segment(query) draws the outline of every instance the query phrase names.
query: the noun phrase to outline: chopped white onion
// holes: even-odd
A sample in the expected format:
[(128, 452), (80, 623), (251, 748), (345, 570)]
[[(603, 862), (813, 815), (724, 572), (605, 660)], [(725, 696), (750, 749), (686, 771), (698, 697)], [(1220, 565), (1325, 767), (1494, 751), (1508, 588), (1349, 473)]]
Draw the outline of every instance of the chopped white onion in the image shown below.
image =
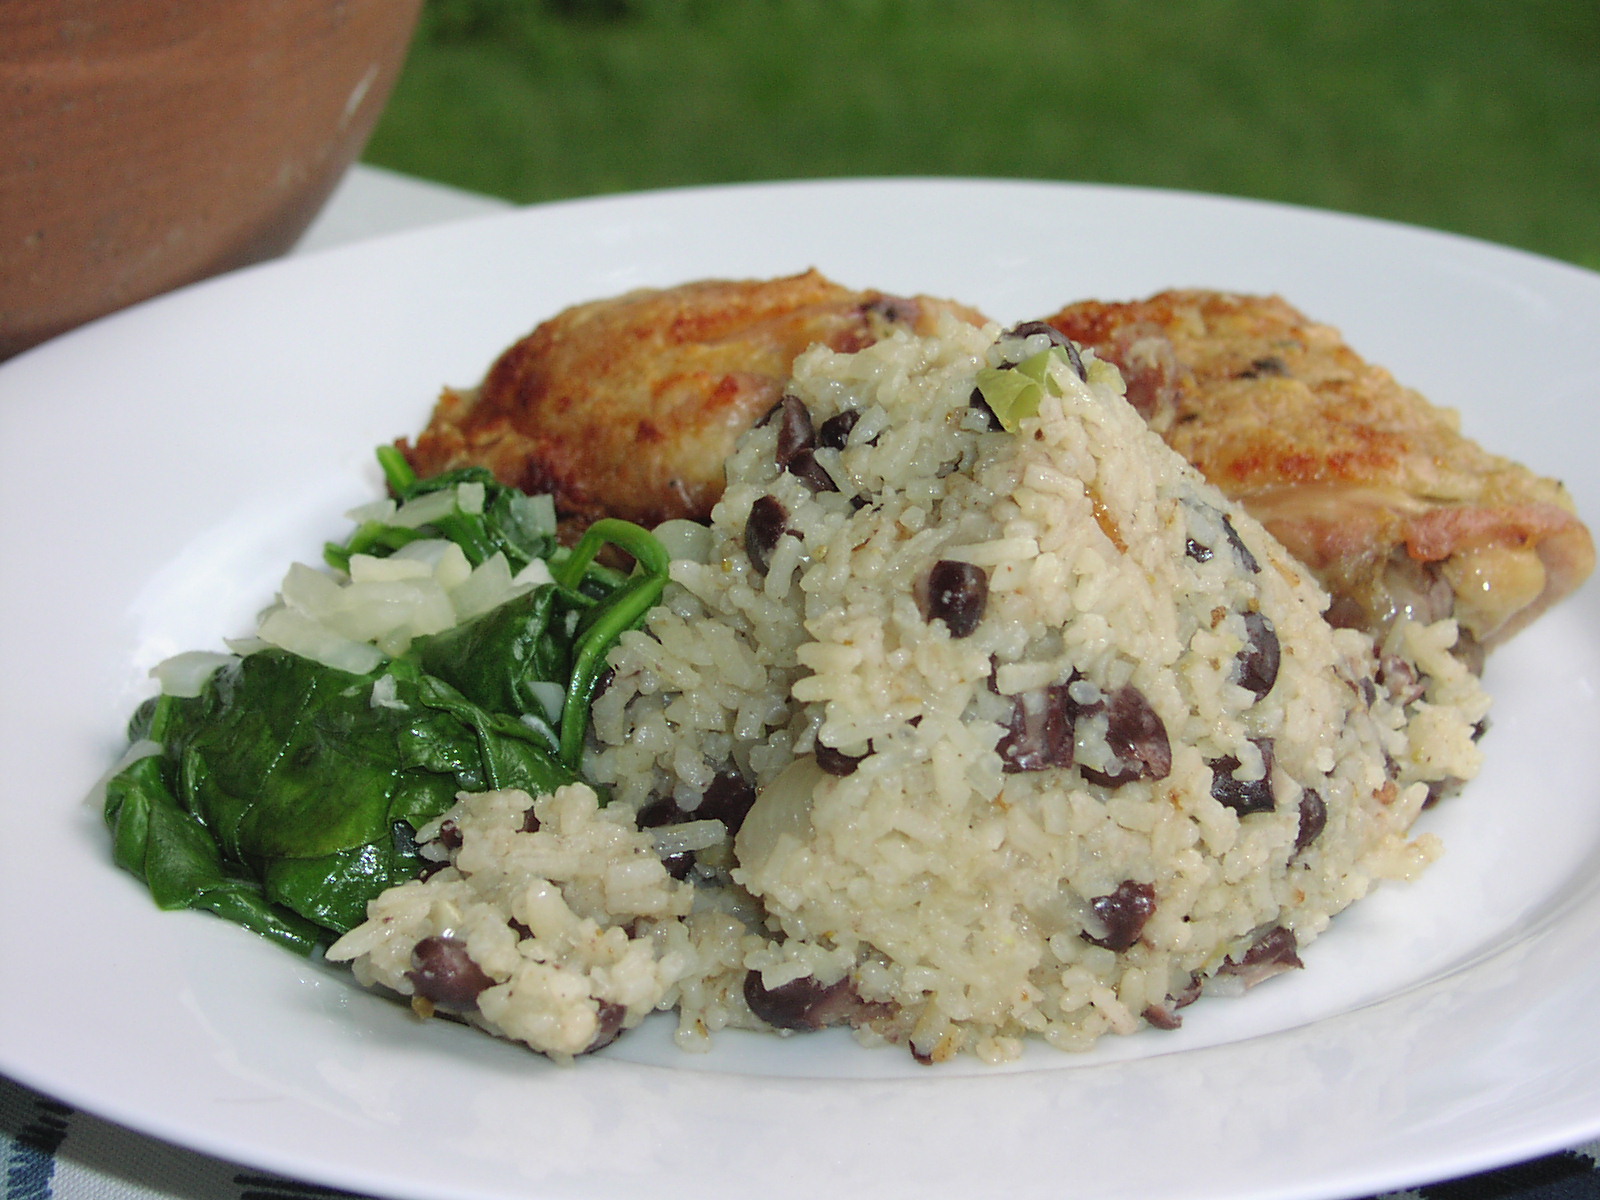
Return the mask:
[(531, 588), (554, 582), (554, 578), (547, 561), (540, 559), (533, 559), (513, 577), (512, 583), (519, 587)]
[(448, 489), (441, 491), (427, 493), (400, 506), (390, 519), (393, 524), (408, 528), (414, 528), (433, 523), (454, 513), (457, 509), (456, 490)]
[(526, 686), (538, 701), (551, 723), (558, 723), (565, 702), (566, 690), (562, 684), (545, 681), (533, 681)]
[(467, 579), (449, 593), (458, 621), (464, 622), (493, 609), (526, 589), (519, 589), (514, 584), (509, 567), (503, 554), (498, 552), (473, 570)]
[(701, 819), (658, 828), (651, 831), (652, 837), (657, 854), (663, 857), (679, 853), (702, 850), (726, 842), (728, 838), (727, 828), (722, 821), (714, 819)]
[(401, 556), (381, 557), (363, 554), (355, 554), (350, 558), (348, 571), (352, 583), (407, 581), (433, 578), (435, 574), (433, 563)]
[(206, 683), (218, 669), (237, 661), (236, 655), (196, 650), (177, 654), (157, 664), (150, 673), (159, 683), (163, 694), (186, 698), (200, 695)]
[(709, 563), (713, 545), (713, 535), (708, 527), (686, 519), (672, 519), (657, 525), (652, 532), (662, 544), (672, 559), (685, 559), (699, 563)]
[(398, 504), (391, 498), (384, 497), (351, 509), (345, 516), (358, 526), (372, 520), (387, 523), (396, 510)]
[(342, 637), (318, 622), (295, 610), (285, 607), (269, 610), (258, 631), (262, 640), (292, 653), (356, 674), (364, 674), (374, 669), (383, 659), (382, 653), (372, 645)]

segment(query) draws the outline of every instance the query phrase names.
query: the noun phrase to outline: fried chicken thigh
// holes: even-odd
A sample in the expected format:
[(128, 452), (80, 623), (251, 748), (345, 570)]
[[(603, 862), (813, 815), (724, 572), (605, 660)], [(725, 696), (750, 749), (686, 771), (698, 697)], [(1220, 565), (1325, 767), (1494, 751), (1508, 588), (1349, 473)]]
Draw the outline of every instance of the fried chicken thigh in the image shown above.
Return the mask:
[(1381, 632), (1401, 612), (1427, 620), (1454, 615), (1468, 638), (1485, 651), (1503, 641), (1581, 584), (1594, 567), (1594, 545), (1563, 485), (1486, 451), (1460, 433), (1454, 412), (1436, 407), (1349, 348), (1334, 328), (1312, 322), (1281, 299), (1190, 290), (1165, 292), (1136, 303), (1072, 303), (1046, 322), (1123, 370), (1129, 400), (1172, 447), (1267, 526), (1321, 581), (1334, 598), (1329, 619)]
[(422, 476), (465, 465), (484, 465), (503, 481), (530, 492), (551, 492), (568, 532), (606, 515), (650, 525), (675, 516), (706, 520), (724, 485), (723, 464), (738, 437), (778, 403), (795, 356), (817, 342), (846, 353), (869, 345), (897, 326), (930, 333), (940, 313), (981, 324), (980, 314), (947, 301), (850, 290), (813, 271), (763, 282), (707, 280), (578, 305), (545, 322), (502, 354), (477, 390), (445, 390), (426, 429), (413, 444), (398, 444)]

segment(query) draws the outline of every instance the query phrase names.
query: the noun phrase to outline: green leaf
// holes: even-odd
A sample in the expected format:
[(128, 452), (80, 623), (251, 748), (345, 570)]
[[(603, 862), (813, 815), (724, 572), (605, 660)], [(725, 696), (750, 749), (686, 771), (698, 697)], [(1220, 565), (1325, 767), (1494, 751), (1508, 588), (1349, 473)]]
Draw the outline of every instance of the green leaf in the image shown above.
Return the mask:
[(459, 791), (514, 787), (538, 794), (574, 781), (542, 737), (511, 714), (491, 712), (404, 659), (360, 677), (271, 648), (245, 657), (217, 672), (197, 698), (162, 697), (149, 724), (162, 741), (163, 754), (134, 762), (110, 781), (106, 815), (113, 828), (115, 861), (143, 878), (165, 907), (226, 907), (237, 920), (285, 940), (271, 928), (300, 929), (301, 918), (338, 933), (362, 919), (367, 901), (420, 868), (409, 833), (448, 809)]
[(113, 861), (145, 882), (158, 906), (167, 909), (192, 908), (208, 910), (302, 953), (308, 953), (326, 937), (315, 925), (270, 903), (255, 883), (227, 872), (214, 841), (199, 821), (181, 808), (166, 784), (160, 758), (145, 757), (128, 766), (108, 783), (105, 817), (113, 836)]
[(561, 593), (555, 585), (545, 585), (444, 632), (415, 639), (409, 652), (424, 671), (452, 685), (468, 699), (488, 710), (547, 718), (544, 701), (534, 683), (553, 683), (565, 689), (570, 671), (571, 639), (560, 620), (571, 607), (561, 603)]

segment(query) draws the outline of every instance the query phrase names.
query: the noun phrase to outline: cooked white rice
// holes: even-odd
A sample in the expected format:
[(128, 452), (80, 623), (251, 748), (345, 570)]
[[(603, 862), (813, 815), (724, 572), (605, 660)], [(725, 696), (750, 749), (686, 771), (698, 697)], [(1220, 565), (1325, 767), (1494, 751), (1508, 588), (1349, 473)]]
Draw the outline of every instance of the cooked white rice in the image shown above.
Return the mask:
[[(993, 1062), (1014, 1057), (1028, 1035), (1077, 1051), (1106, 1033), (1172, 1026), (1199, 991), (1226, 992), (1291, 966), (1333, 916), (1383, 878), (1408, 878), (1439, 853), (1433, 837), (1408, 835), (1431, 790), (1474, 775), (1486, 697), (1453, 656), (1454, 626), (1398, 623), (1386, 646), (1322, 620), (1326, 598), (1283, 548), (1168, 449), (1123, 400), (1116, 369), (1085, 356), (1086, 380), (1054, 354), (1037, 412), (1006, 433), (970, 402), (980, 368), (1034, 357), (1049, 344), (952, 323), (934, 339), (899, 334), (854, 355), (812, 349), (798, 361), (789, 393), (823, 433), (795, 460), (782, 413), (750, 432), (731, 459), (706, 561), (678, 560), (665, 602), (612, 652), (613, 677), (595, 705), (590, 776), (611, 795), (604, 809), (570, 789), (539, 802), (540, 830), (519, 832), (528, 797), (465, 797), (429, 853), (454, 865), (385, 895), (330, 956), (354, 959), (360, 978), (410, 996), (418, 990), (414, 948), (426, 938), (461, 940), (485, 978), (471, 1021), (562, 1058), (659, 1008), (679, 1009), (679, 1044), (701, 1049), (718, 1028), (850, 1022), (864, 1041), (901, 1043), (926, 1062), (968, 1051)], [(741, 828), (720, 794), (733, 779), (758, 793)], [(558, 934), (534, 927), (537, 906), (566, 906)], [(600, 883), (622, 872), (634, 889), (615, 902)], [(987, 580), (980, 618), (967, 584)], [(658, 858), (691, 870), (675, 881)]]

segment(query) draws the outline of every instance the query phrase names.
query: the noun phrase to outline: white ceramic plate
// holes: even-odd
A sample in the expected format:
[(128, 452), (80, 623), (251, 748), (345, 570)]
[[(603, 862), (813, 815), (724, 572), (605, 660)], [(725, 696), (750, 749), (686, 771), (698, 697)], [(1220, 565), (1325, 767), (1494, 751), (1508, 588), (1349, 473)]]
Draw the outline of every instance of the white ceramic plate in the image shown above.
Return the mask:
[(376, 493), (373, 446), (422, 427), (440, 384), (473, 384), (500, 348), (567, 303), (705, 276), (769, 276), (814, 266), (850, 285), (955, 296), (1006, 322), (1044, 315), (1072, 298), (1129, 298), (1180, 284), (1281, 293), (1439, 402), (1458, 405), (1473, 436), (1571, 482), (1583, 513), (1600, 518), (1600, 488), (1592, 471), (1600, 381), (1600, 276), (1500, 248), (1410, 228), (1264, 204), (1120, 188), (901, 180), (694, 190), (548, 206), (395, 237), (242, 273), (170, 296), (61, 339), (0, 368), (0, 811), (7, 849), (0, 871), (0, 1070), (106, 1117), (202, 1151), (330, 1184), (392, 1197), (1053, 1196), (1156, 1199), (1354, 1196), (1488, 1167), (1600, 1135), (1600, 737), (1600, 612), (1591, 586), (1493, 659), (1487, 680), (1498, 698), (1485, 773), (1461, 797), (1424, 816), (1448, 853), (1418, 884), (1387, 887), (1345, 915), (1307, 953), (1307, 968), (1235, 1001), (1202, 1001), (1177, 1033), (1146, 1032), (1077, 1058), (1040, 1049), (1010, 1068), (918, 1067), (900, 1051), (863, 1052), (841, 1034), (789, 1040), (727, 1035), (709, 1057), (679, 1055), (659, 1021), (570, 1070), (446, 1023), (416, 1024), (406, 1011), (207, 915), (157, 913), (133, 879), (111, 868), (98, 814), (82, 805), (159, 658), (243, 631), (290, 563), (346, 531), (341, 512)]

